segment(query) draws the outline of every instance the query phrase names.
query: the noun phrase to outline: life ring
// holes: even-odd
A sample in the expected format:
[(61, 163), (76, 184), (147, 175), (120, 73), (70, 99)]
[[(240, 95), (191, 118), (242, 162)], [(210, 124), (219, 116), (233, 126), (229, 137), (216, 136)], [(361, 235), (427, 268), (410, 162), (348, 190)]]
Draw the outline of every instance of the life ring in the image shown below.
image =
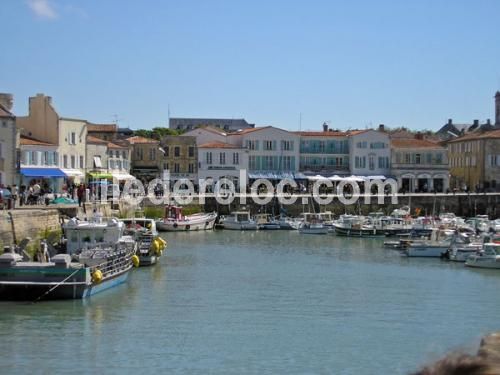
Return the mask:
[(185, 228), (185, 230), (190, 230), (190, 225), (186, 225)]
[(205, 224), (205, 226), (208, 226), (209, 225), (209, 221), (206, 221)]
[(174, 228), (177, 228), (178, 226), (177, 222), (176, 224), (175, 222), (173, 225)]

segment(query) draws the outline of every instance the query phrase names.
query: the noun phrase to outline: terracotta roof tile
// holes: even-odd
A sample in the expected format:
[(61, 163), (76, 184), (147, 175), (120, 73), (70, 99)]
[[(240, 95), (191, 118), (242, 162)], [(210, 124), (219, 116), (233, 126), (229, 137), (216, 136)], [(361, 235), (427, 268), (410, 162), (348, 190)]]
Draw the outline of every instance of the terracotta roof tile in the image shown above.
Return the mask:
[(90, 132), (108, 132), (113, 133), (117, 132), (117, 125), (115, 124), (98, 124), (88, 123), (87, 126), (87, 131)]
[(395, 139), (391, 140), (391, 146), (394, 148), (444, 148), (440, 144), (426, 140), (421, 139), (417, 139), (413, 138), (415, 139)]
[(198, 148), (218, 148), (237, 149), (241, 149), (241, 147), (234, 145), (226, 143), (218, 142), (209, 142), (198, 146)]
[(105, 145), (109, 142), (104, 140), (103, 140), (97, 137), (96, 137), (89, 135), (87, 137), (87, 143), (94, 144), (100, 144)]
[(326, 131), (295, 131), (297, 132), (292, 132), (301, 136), (309, 137), (307, 136), (316, 137), (343, 137), (347, 136), (347, 132), (330, 131), (324, 132)]
[(468, 134), (448, 141), (448, 143), (452, 143), (457, 142), (469, 140), (486, 139), (494, 138), (495, 139), (500, 138), (500, 129), (496, 130), (495, 130), (483, 132), (477, 132)]
[(37, 140), (33, 138), (21, 135), (20, 138), (20, 145), (31, 145), (50, 146), (55, 146), (57, 145), (53, 144)]
[[(272, 126), (263, 126), (265, 127), (261, 127), (249, 128), (236, 131), (237, 132), (226, 134), (229, 136), (246, 134), (270, 128), (272, 128)], [(280, 130), (282, 130), (281, 128)]]

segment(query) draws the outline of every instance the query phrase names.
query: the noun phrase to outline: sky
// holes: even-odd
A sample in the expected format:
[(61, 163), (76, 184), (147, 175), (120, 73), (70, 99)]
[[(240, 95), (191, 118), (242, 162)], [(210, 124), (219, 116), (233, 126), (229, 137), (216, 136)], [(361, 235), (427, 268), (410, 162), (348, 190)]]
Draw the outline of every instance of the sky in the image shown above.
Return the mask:
[(117, 122), (122, 126), (134, 129), (168, 125), (168, 117), (244, 118), (255, 125), (270, 125), (291, 130), (319, 130), (326, 120), (333, 129), (359, 129), (384, 124), (390, 127), (405, 126), (414, 129), (438, 129), (450, 118), (459, 123), (494, 118), (494, 92), (500, 89), (500, 0), (326, 1), (143, 0), (2, 0), (3, 52), (0, 61), (0, 91), (14, 94), (14, 111), (17, 116), (27, 115), (28, 98), (40, 92), (50, 96), (60, 116), (80, 118), (99, 123)]

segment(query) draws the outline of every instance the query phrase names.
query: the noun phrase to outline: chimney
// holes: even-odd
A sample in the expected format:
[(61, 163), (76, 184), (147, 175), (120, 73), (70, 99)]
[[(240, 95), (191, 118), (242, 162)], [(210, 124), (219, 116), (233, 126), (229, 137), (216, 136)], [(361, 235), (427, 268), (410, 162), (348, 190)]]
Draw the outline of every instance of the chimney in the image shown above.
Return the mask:
[(323, 125), (323, 131), (326, 132), (328, 131), (328, 126), (326, 122), (324, 122)]
[(479, 119), (478, 121), (477, 119), (473, 121), (473, 125), (476, 127), (479, 126)]
[(453, 124), (452, 119), (448, 119), (448, 125), (452, 125)]
[(419, 131), (419, 133), (418, 131), (415, 135), (415, 139), (422, 140), (424, 139), (424, 134)]
[(489, 119), (487, 119), (487, 125), (491, 125), (491, 120)]
[(12, 111), (13, 103), (13, 95), (9, 93), (0, 93), (0, 104), (6, 109), (10, 112)]
[(385, 125), (383, 124), (379, 124), (379, 128), (377, 129), (381, 132), (384, 132), (385, 130)]

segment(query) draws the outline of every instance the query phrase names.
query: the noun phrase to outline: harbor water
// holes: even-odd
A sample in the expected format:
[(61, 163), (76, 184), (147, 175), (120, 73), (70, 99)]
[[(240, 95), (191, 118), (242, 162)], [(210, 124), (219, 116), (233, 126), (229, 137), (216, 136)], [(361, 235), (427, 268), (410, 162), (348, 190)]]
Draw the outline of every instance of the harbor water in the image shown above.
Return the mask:
[(266, 373), (405, 374), (451, 350), (475, 351), (482, 335), (500, 329), (500, 272), (493, 270), (474, 270), (436, 259), (402, 258), (397, 251), (382, 248), (383, 239), (304, 235), (294, 232), (248, 232), (217, 231), (167, 234), (169, 248), (157, 266), (133, 270), (127, 283), (84, 301), (50, 301), (33, 304), (0, 302), (0, 353), (1, 373), (117, 373), (261, 374)]

